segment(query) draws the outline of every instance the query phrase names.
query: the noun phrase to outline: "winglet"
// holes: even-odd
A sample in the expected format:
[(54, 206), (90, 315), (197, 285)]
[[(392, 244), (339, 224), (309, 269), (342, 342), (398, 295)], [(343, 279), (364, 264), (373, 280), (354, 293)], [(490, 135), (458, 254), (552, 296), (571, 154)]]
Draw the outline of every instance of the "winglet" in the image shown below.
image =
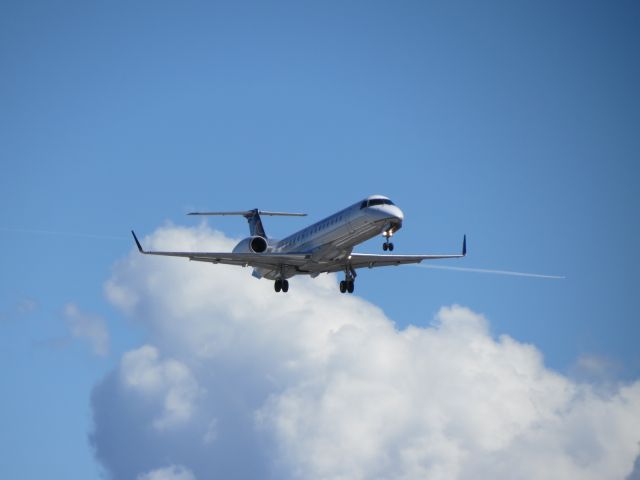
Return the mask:
[(466, 256), (467, 251), (466, 240), (466, 233), (463, 238), (463, 242), (462, 253), (463, 256)]
[(136, 235), (132, 229), (131, 232), (133, 236), (138, 249), (140, 253), (145, 253)]

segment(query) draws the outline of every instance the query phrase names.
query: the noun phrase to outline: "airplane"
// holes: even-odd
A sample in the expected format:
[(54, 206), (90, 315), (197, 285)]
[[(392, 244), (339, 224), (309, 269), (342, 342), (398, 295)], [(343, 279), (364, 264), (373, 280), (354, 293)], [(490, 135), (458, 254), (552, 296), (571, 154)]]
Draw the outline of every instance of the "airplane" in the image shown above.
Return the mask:
[(416, 263), (426, 260), (458, 258), (465, 257), (467, 252), (465, 234), (461, 254), (429, 255), (365, 254), (352, 252), (355, 246), (381, 233), (384, 238), (383, 251), (393, 251), (395, 245), (389, 240), (402, 226), (405, 214), (388, 198), (381, 195), (372, 195), (280, 240), (271, 239), (266, 234), (260, 216), (307, 216), (303, 213), (270, 212), (257, 209), (242, 211), (210, 212), (192, 212), (187, 215), (236, 215), (245, 217), (249, 223), (250, 236), (240, 241), (231, 252), (193, 252), (145, 251), (132, 229), (132, 234), (140, 254), (183, 257), (195, 261), (253, 267), (253, 277), (273, 280), (275, 292), (289, 292), (288, 279), (296, 275), (308, 275), (314, 279), (321, 273), (344, 272), (344, 280), (339, 282), (340, 293), (353, 293), (357, 274), (356, 269)]

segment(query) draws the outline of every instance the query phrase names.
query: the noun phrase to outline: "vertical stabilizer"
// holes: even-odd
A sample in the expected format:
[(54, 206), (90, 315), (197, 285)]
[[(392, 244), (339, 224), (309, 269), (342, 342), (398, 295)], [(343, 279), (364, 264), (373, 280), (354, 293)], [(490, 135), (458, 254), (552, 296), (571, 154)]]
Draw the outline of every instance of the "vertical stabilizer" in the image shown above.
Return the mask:
[(266, 233), (264, 229), (260, 215), (259, 209), (252, 209), (254, 210), (247, 211), (244, 216), (248, 222), (251, 236), (259, 236), (267, 238)]

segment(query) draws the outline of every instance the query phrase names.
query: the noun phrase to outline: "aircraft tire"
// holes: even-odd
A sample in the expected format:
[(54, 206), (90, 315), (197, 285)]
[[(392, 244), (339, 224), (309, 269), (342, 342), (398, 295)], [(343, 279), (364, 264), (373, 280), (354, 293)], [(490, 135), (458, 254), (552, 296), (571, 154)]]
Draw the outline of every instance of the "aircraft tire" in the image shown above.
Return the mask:
[(289, 284), (288, 280), (282, 280), (282, 292), (288, 292), (289, 288)]
[(341, 293), (345, 293), (347, 290), (347, 288), (346, 281), (340, 281), (339, 288)]
[(354, 285), (354, 281), (351, 281), (347, 282), (347, 290), (349, 294), (353, 293), (355, 284)]
[(276, 279), (274, 283), (274, 288), (276, 292), (280, 292), (282, 288), (282, 282), (280, 279)]
[(389, 243), (388, 248), (389, 251), (393, 251), (394, 249), (394, 245), (393, 243)]

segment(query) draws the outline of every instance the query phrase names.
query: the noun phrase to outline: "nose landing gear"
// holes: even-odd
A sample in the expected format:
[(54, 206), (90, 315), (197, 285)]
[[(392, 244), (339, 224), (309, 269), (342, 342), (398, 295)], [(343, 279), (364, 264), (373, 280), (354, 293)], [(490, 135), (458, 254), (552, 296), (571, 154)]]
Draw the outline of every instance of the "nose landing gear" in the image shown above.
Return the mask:
[(393, 251), (394, 247), (394, 243), (390, 242), (390, 238), (393, 234), (394, 233), (394, 229), (392, 226), (390, 229), (384, 230), (382, 234), (385, 238), (385, 242), (383, 244), (383, 250), (386, 251)]
[(389, 240), (393, 235), (393, 233), (400, 228), (394, 225), (388, 226), (388, 224), (382, 232), (382, 236), (384, 237), (384, 243), (382, 244), (382, 248), (385, 252), (388, 250), (393, 253), (393, 244)]

